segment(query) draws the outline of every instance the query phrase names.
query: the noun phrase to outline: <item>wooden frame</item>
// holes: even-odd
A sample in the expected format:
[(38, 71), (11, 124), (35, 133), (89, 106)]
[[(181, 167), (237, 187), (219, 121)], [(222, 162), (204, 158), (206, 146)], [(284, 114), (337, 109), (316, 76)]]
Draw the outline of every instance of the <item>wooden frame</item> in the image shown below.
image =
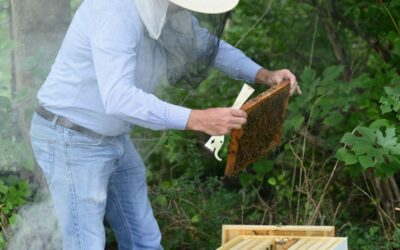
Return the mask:
[(335, 228), (332, 226), (279, 226), (257, 225), (223, 225), (222, 230), (222, 241), (221, 246), (216, 250), (348, 250), (348, 245), (347, 238), (343, 237), (335, 237)]
[(348, 250), (348, 245), (347, 238), (343, 237), (318, 237), (296, 236), (291, 236), (282, 238), (281, 236), (259, 236), (239, 235), (235, 237), (235, 238), (216, 249), (219, 250)]
[(225, 172), (225, 176), (233, 176), (263, 155), (264, 155), (279, 144), (283, 130), (283, 124), (289, 99), (290, 91), (290, 85), (289, 81), (284, 81), (259, 95), (244, 104), (241, 109), (245, 111), (248, 115), (247, 124), (239, 130), (232, 130), (231, 139)]
[(288, 236), (300, 236), (331, 237), (335, 236), (335, 226), (277, 226), (255, 225), (222, 225), (222, 244), (224, 244), (231, 240), (237, 236), (242, 235), (249, 235)]

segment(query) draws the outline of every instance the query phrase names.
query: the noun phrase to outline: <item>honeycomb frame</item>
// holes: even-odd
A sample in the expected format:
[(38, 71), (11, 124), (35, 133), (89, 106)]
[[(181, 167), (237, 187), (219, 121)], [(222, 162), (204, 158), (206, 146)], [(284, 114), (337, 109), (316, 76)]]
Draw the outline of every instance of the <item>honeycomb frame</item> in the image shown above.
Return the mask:
[(290, 81), (283, 81), (252, 99), (246, 103), (240, 108), (248, 114), (247, 122), (240, 130), (232, 130), (228, 155), (225, 171), (225, 176), (233, 176), (264, 155), (276, 147), (280, 142), (283, 130), (284, 121), (286, 116), (288, 103), (290, 94)]

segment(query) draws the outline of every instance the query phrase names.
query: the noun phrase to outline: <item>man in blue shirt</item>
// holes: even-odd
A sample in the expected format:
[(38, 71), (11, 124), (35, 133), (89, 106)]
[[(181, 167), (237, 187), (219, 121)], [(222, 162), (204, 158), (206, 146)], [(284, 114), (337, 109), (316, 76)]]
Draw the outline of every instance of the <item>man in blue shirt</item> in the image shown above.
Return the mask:
[[(246, 112), (229, 108), (213, 108), (201, 110), (194, 110), (162, 101), (152, 94), (158, 83), (169, 70), (170, 76), (180, 71), (170, 67), (174, 60), (168, 60), (168, 53), (175, 55), (175, 59), (182, 55), (191, 58), (193, 54), (185, 54), (185, 50), (168, 46), (168, 40), (174, 36), (165, 37), (162, 32), (168, 27), (168, 13), (178, 13), (179, 18), (188, 17), (186, 10), (213, 14), (227, 12), (235, 7), (239, 0), (204, 0), (200, 2), (189, 0), (85, 0), (76, 12), (48, 78), (38, 93), (39, 107), (33, 118), (30, 134), (35, 157), (47, 180), (63, 235), (63, 249), (72, 250), (104, 249), (105, 239), (103, 220), (105, 216), (115, 233), (120, 249), (162, 249), (160, 232), (148, 199), (144, 164), (130, 140), (128, 134), (133, 124), (157, 130), (170, 129), (201, 131), (210, 135), (222, 135), (239, 128), (246, 122)], [(295, 77), (289, 70), (268, 71), (254, 62), (237, 49), (200, 28), (197, 19), (192, 18), (188, 25), (194, 30), (178, 30), (183, 33), (188, 32), (201, 33), (200, 37), (219, 42), (211, 60), (212, 66), (234, 78), (271, 86), (285, 79), (290, 79), (292, 92), (300, 92)], [(185, 71), (192, 62), (187, 58), (182, 65)], [(174, 20), (170, 27), (187, 23)], [(200, 47), (200, 38), (193, 43)]]

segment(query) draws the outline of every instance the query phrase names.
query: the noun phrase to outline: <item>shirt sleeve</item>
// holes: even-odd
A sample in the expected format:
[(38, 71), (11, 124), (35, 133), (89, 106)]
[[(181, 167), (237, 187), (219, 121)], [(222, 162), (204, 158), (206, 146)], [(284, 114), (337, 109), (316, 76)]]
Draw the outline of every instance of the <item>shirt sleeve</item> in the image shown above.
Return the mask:
[(262, 67), (244, 54), (242, 51), (232, 46), (225, 41), (221, 40), (219, 45), (219, 49), (215, 61), (215, 68), (223, 72), (229, 76), (235, 79), (242, 80), (246, 81), (250, 83), (254, 83), (256, 78), (257, 73)]
[(145, 92), (135, 86), (135, 72), (137, 61), (137, 55), (138, 43), (143, 33), (143, 28), (137, 15), (135, 15), (133, 9), (126, 9), (115, 1), (110, 1), (108, 5), (113, 6), (95, 6), (96, 9), (90, 31), (92, 53), (98, 84), (100, 94), (104, 107), (106, 113), (139, 125), (156, 130), (163, 129), (185, 129), (191, 110), (183, 107), (164, 102), (153, 95)]

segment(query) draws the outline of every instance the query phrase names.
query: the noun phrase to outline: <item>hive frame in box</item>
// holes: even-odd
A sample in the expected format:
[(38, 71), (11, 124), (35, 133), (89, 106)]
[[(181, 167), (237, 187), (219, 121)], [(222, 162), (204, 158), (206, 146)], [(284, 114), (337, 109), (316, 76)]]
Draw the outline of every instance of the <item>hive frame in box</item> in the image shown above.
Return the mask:
[(335, 237), (335, 227), (333, 226), (282, 226), (260, 225), (223, 225), (222, 230), (222, 244), (226, 243), (234, 238), (239, 235), (258, 235), (281, 236), (305, 236), (312, 237), (310, 236), (319, 237)]
[(348, 245), (347, 238), (343, 237), (318, 237), (296, 236), (280, 237), (282, 236), (257, 236), (239, 235), (235, 237), (235, 238), (216, 249), (219, 250), (348, 250)]
[(290, 81), (284, 81), (245, 103), (241, 108), (248, 114), (247, 123), (241, 129), (232, 131), (227, 162), (225, 170), (225, 176), (233, 176), (243, 169), (274, 148), (279, 144), (283, 130), (283, 125), (286, 114), (290, 93)]
[(221, 246), (216, 250), (290, 250), (347, 250), (348, 248), (347, 238), (343, 237), (335, 237), (335, 228), (332, 226), (281, 226), (259, 225), (223, 225), (222, 230), (222, 241)]

